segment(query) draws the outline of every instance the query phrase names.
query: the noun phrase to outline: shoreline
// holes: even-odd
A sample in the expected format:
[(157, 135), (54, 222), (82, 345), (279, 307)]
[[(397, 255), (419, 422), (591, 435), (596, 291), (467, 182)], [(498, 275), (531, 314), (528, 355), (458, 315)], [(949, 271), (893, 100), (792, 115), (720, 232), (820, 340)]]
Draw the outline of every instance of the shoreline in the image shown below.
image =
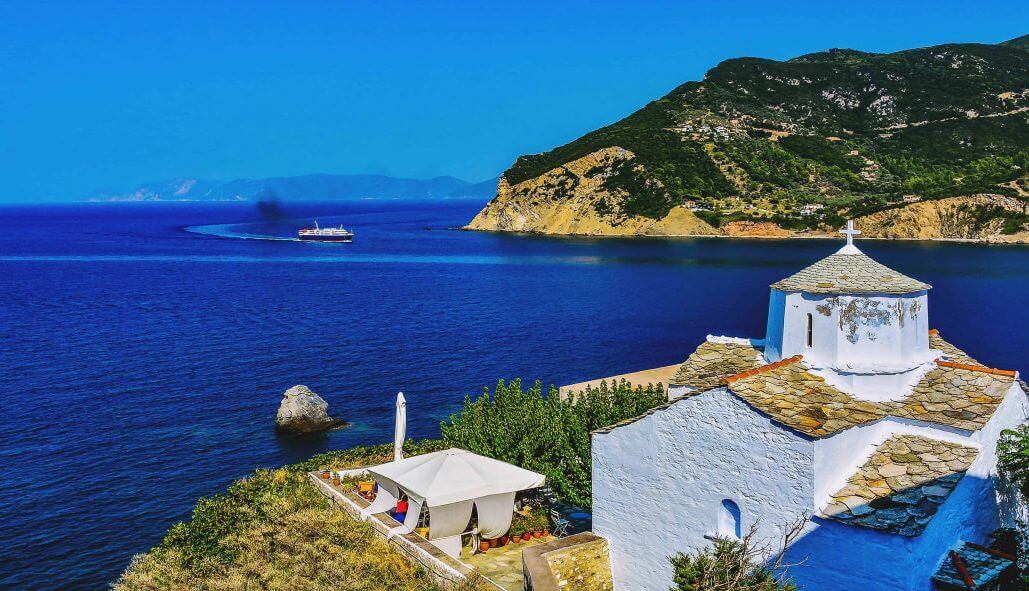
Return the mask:
[[(477, 229), (463, 226), (451, 228), (461, 231), (530, 236), (563, 239), (588, 238), (611, 239), (719, 239), (742, 240), (840, 240), (840, 237), (828, 234), (792, 234), (787, 236), (737, 235), (715, 234), (607, 234), (551, 233), (535, 231)], [(1029, 246), (1029, 239), (1008, 241), (973, 238), (942, 237), (938, 238), (897, 238), (862, 236), (860, 241), (911, 242), (929, 242), (975, 244), (994, 246)]]

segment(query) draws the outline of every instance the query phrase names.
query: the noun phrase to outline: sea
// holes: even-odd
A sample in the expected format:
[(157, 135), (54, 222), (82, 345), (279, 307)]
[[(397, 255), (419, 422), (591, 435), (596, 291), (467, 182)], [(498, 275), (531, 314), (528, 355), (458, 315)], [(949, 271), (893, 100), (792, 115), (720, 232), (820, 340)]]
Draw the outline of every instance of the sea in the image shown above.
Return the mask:
[[(394, 395), (403, 390), (408, 402), (409, 436), (438, 437), (440, 422), (499, 378), (559, 385), (681, 362), (709, 334), (761, 337), (764, 330), (769, 284), (837, 250), (842, 240), (767, 240), (562, 238), (458, 231), (481, 208), (481, 201), (361, 201), (332, 203), (111, 203), (0, 207), (0, 589), (105, 589), (136, 555), (155, 545), (171, 525), (187, 518), (198, 497), (217, 493), (257, 467), (274, 467), (329, 450), (391, 441)], [(930, 325), (987, 365), (1029, 370), (1029, 247), (858, 240), (865, 253), (904, 273), (930, 283)], [(277, 436), (272, 425), (282, 393), (295, 384), (305, 384), (329, 401), (331, 412), (352, 424), (346, 429), (300, 439)], [(299, 226), (343, 224), (357, 233), (353, 244), (302, 243), (293, 239)]]

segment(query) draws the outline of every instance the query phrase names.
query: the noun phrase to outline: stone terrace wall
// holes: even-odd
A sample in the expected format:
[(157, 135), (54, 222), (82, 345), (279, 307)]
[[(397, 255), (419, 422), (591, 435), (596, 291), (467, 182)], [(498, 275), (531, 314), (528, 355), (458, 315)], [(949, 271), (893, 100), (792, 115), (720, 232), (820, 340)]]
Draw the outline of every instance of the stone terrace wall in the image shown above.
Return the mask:
[(522, 555), (526, 591), (612, 591), (613, 585), (607, 539), (585, 532), (557, 540), (524, 550)]

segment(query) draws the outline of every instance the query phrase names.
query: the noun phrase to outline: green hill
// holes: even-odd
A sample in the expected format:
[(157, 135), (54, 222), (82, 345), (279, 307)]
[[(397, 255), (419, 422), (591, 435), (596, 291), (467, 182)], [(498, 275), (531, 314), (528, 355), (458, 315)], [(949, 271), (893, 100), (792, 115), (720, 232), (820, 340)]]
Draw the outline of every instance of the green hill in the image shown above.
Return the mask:
[[(950, 44), (880, 55), (838, 48), (783, 61), (753, 58), (730, 59), (714, 67), (700, 82), (688, 82), (623, 119), (546, 153), (522, 156), (502, 177), (519, 195), (517, 186), (605, 148), (620, 147), (632, 155), (587, 173), (597, 175), (607, 196), (592, 203), (614, 226), (633, 218), (661, 219), (681, 204), (715, 227), (733, 220), (771, 221), (795, 229), (837, 226), (844, 217), (855, 217), (920, 200), (984, 193), (1024, 198), (1029, 152), (1029, 41), (1024, 37), (1000, 44)], [(548, 200), (573, 195), (578, 179), (565, 183), (548, 181)], [(521, 190), (520, 216), (534, 197), (525, 184)], [(503, 204), (491, 202), (495, 216)], [(478, 229), (492, 229), (480, 221)]]

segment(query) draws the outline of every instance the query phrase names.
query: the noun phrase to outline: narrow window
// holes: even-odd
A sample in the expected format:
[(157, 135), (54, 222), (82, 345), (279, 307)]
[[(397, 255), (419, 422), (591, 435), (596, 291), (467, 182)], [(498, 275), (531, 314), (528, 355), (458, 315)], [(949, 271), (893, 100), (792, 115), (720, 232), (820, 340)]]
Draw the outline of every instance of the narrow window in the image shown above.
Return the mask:
[(808, 348), (811, 348), (813, 345), (813, 319), (812, 314), (808, 313), (807, 316), (806, 342)]
[(721, 503), (718, 526), (718, 534), (723, 537), (738, 539), (742, 537), (741, 524), (741, 511), (737, 503), (729, 499), (725, 499)]

